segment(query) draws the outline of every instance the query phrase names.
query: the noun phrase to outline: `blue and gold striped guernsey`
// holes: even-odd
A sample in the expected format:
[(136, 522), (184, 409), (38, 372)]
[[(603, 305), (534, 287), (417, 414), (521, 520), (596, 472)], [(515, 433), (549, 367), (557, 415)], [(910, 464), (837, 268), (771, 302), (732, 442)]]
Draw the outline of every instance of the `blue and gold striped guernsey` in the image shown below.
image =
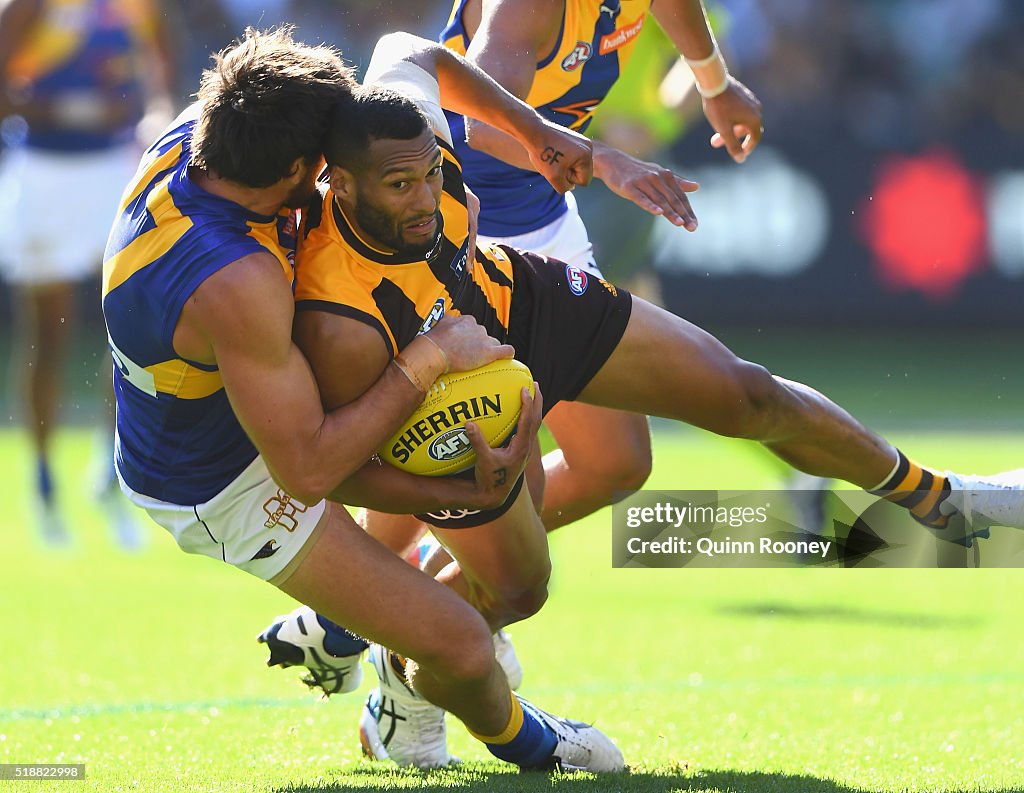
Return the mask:
[(218, 493), (255, 459), (257, 452), (234, 415), (216, 367), (182, 359), (173, 349), (172, 339), (179, 316), (187, 300), (205, 279), (235, 260), (254, 253), (268, 252), (279, 260), (289, 284), (293, 279), (295, 214), (263, 216), (199, 188), (189, 180), (190, 143), (196, 107), (186, 110), (145, 154), (134, 181), (125, 193), (104, 254), (103, 307), (113, 357), (117, 416), (116, 462), (123, 480), (134, 491), (172, 504), (199, 505)]
[[(525, 101), (549, 120), (582, 133), (588, 126), (595, 110), (614, 85), (631, 54), (650, 8), (651, 0), (564, 0), (565, 7), (559, 39), (553, 50), (537, 63), (533, 85)], [(537, 173), (516, 168), (466, 146), (463, 117), (448, 114), (454, 142), (469, 186), (481, 200), (479, 233), (494, 237), (508, 237), (536, 230), (554, 221), (567, 211), (565, 200)], [(464, 55), (471, 41), (462, 23), (462, 11), (468, 0), (456, 0), (450, 20), (441, 35), (441, 42), (450, 49)]]
[(101, 149), (131, 140), (135, 125), (144, 113), (142, 76), (147, 68), (143, 55), (155, 40), (157, 11), (152, 0), (42, 0), (37, 19), (16, 47), (4, 77), (39, 102), (55, 102), (74, 96), (81, 100), (118, 98), (127, 112), (119, 127), (108, 131), (79, 130), (35, 124), (30, 127), (26, 144), (33, 147), (62, 151), (80, 151)]

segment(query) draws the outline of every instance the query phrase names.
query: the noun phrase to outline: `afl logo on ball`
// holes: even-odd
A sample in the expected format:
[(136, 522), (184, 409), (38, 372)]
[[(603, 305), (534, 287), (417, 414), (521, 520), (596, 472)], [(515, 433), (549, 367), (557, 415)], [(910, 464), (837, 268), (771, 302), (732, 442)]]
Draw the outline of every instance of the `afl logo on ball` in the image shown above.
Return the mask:
[(571, 292), (577, 296), (582, 296), (586, 291), (588, 284), (588, 278), (586, 272), (580, 268), (574, 265), (567, 264), (565, 268), (566, 272), (568, 286)]
[(438, 461), (445, 461), (454, 459), (472, 450), (472, 446), (463, 428), (457, 428), (443, 433), (430, 443), (428, 447), (428, 453), (431, 458)]
[(579, 68), (590, 59), (592, 52), (592, 47), (590, 43), (580, 40), (569, 54), (565, 56), (561, 62), (561, 68), (567, 72), (572, 72)]

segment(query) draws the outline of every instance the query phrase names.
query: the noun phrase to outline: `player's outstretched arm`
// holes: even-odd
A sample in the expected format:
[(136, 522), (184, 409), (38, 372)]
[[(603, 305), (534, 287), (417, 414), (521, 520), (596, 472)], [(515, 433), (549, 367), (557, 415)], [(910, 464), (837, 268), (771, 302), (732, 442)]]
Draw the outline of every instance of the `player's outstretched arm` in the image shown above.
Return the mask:
[(293, 300), (277, 260), (268, 254), (253, 254), (227, 266), (203, 282), (184, 309), (174, 341), (181, 355), (194, 358), (179, 347), (179, 339), (186, 337), (209, 350), (220, 371), (232, 408), (280, 485), (304, 503), (316, 503), (365, 464), (383, 442), (396, 431), (422, 400), (426, 387), (452, 363), (473, 368), (512, 352), (468, 325), (451, 335), (446, 349), (425, 338), (409, 346), (405, 369), (393, 361), (367, 391), (345, 407), (325, 413), (309, 363), (292, 340)]
[[(561, 23), (562, 5), (544, 0), (518, 0), (514, 3), (503, 0), (491, 0), (483, 3), (481, 20), (467, 53), (468, 59), (481, 67), (512, 93), (523, 98), (529, 95), (536, 72), (536, 63), (550, 50), (552, 33)], [(685, 194), (698, 189), (696, 183), (678, 176), (657, 164), (641, 161), (605, 144), (594, 142), (594, 176), (603, 180), (613, 191), (655, 215), (663, 215), (676, 225), (695, 231), (698, 224)], [(514, 140), (487, 126), (469, 123), (467, 129), (471, 145), (520, 168), (531, 168), (528, 158)]]
[(697, 228), (697, 220), (686, 194), (699, 189), (698, 183), (679, 176), (669, 169), (654, 163), (642, 161), (610, 145), (595, 140), (594, 151), (595, 177), (600, 179), (616, 194), (631, 201), (651, 214), (663, 216), (675, 225), (694, 232)]
[(652, 11), (663, 29), (693, 72), (698, 90), (701, 95), (705, 115), (715, 132), (710, 144), (716, 148), (725, 148), (736, 162), (742, 163), (758, 144), (763, 134), (761, 103), (749, 89), (730, 74), (709, 26), (701, 0), (660, 0), (652, 6)]
[(579, 184), (588, 184), (593, 173), (592, 146), (588, 139), (548, 121), (515, 95), (504, 88), (481, 69), (464, 58), (436, 43), (405, 33), (385, 35), (378, 43), (367, 72), (366, 82), (373, 82), (397, 62), (406, 61), (416, 65), (436, 78), (440, 89), (441, 105), (448, 110), (486, 123), (515, 141), (526, 155), (530, 169), (540, 173), (558, 192), (564, 192)]

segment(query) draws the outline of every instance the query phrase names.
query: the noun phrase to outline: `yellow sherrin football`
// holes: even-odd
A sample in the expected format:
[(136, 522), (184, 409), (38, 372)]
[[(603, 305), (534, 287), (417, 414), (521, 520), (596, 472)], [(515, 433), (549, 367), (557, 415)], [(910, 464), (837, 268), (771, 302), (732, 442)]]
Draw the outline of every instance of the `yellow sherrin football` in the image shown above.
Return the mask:
[(470, 371), (446, 373), (436, 380), (419, 407), (400, 429), (379, 451), (381, 459), (402, 470), (419, 475), (439, 476), (460, 472), (475, 464), (476, 457), (464, 428), (466, 421), (474, 421), (492, 447), (500, 446), (509, 436), (518, 421), (521, 409), (521, 389), (526, 386), (534, 396), (533, 377), (527, 366), (513, 359), (502, 359)]

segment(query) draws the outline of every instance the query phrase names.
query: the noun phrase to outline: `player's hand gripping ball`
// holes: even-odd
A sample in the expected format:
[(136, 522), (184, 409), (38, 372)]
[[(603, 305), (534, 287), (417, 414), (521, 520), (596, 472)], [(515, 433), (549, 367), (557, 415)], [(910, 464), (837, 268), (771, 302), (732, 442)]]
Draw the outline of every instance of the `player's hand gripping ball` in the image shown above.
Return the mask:
[(380, 458), (391, 465), (413, 474), (439, 476), (460, 472), (471, 467), (476, 462), (476, 454), (465, 431), (465, 423), (470, 420), (477, 425), (492, 448), (502, 445), (512, 434), (521, 413), (521, 388), (527, 387), (531, 396), (535, 395), (533, 377), (528, 367), (513, 359), (501, 359), (473, 370), (447, 373), (436, 380), (418, 408), (399, 430), (379, 451)]

